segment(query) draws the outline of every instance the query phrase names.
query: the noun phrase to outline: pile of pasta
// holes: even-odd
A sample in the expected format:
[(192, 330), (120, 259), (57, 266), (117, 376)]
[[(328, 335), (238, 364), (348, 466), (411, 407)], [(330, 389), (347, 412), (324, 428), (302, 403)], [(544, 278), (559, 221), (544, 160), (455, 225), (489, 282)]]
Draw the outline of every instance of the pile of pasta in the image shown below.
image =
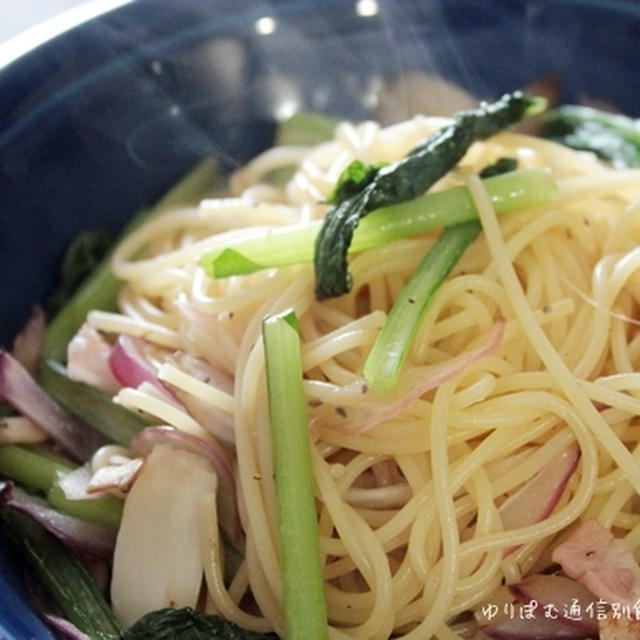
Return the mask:
[[(552, 567), (551, 551), (583, 521), (594, 518), (636, 551), (640, 549), (640, 514), (636, 494), (640, 489), (640, 314), (640, 172), (612, 169), (588, 153), (576, 152), (545, 140), (508, 131), (473, 145), (458, 166), (433, 187), (469, 186), (483, 230), (459, 261), (424, 314), (404, 368), (432, 366), (435, 372), (498, 335), (490, 350), (391, 413), (362, 384), (362, 365), (394, 301), (438, 232), (397, 241), (349, 256), (352, 291), (335, 299), (315, 300), (313, 264), (298, 264), (220, 279), (209, 278), (197, 264), (200, 254), (259, 228), (306, 224), (324, 217), (327, 197), (343, 169), (356, 157), (366, 163), (395, 161), (443, 123), (440, 119), (420, 116), (385, 129), (372, 122), (337, 125), (334, 139), (312, 148), (272, 148), (233, 174), (227, 197), (204, 200), (198, 207), (168, 212), (133, 232), (114, 254), (112, 272), (123, 281), (117, 313), (91, 311), (87, 322), (102, 333), (144, 336), (157, 362), (178, 351), (202, 360), (233, 382), (228, 389), (205, 394), (199, 381), (178, 366), (165, 369), (165, 382), (195, 395), (223, 418), (205, 430), (232, 452), (247, 552), (233, 576), (225, 583), (217, 566), (206, 566), (206, 608), (253, 630), (282, 629), (282, 596), (271, 438), (260, 327), (263, 316), (293, 308), (299, 321), (326, 602), (331, 638), (471, 638), (489, 619), (489, 612), (514, 600), (509, 586)], [(558, 196), (551, 202), (497, 217), (476, 174), (500, 157), (516, 157), (520, 168), (545, 167), (558, 184)], [(549, 486), (548, 511), (532, 521), (503, 522), (504, 504), (557, 461), (559, 455), (574, 455), (572, 471), (557, 496)], [(203, 424), (149, 392), (122, 388), (116, 401), (179, 429), (202, 434)], [(268, 181), (274, 170), (294, 165), (296, 170), (283, 185)], [(210, 530), (211, 545), (220, 544), (217, 531)], [(370, 425), (355, 417), (379, 415)]]

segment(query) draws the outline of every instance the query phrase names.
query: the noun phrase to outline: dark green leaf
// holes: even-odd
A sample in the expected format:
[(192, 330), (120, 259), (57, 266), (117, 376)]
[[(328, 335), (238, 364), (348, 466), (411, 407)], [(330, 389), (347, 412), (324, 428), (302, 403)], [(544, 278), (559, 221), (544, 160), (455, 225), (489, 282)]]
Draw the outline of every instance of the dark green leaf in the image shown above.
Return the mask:
[(71, 297), (82, 282), (97, 266), (105, 256), (112, 245), (113, 239), (112, 235), (103, 230), (94, 229), (84, 231), (78, 234), (69, 246), (62, 261), (59, 284), (47, 300), (47, 314), (51, 316), (58, 312)]
[(631, 167), (640, 167), (640, 121), (622, 115), (608, 113), (594, 108), (575, 105), (566, 105), (548, 113), (542, 121), (541, 135), (577, 150), (591, 151), (601, 158), (620, 168)]
[(479, 176), (483, 179), (517, 170), (517, 158), (502, 157), (492, 164), (487, 166), (482, 170), (480, 171)]
[(277, 640), (278, 636), (274, 633), (260, 633), (244, 630), (233, 623), (214, 615), (203, 615), (188, 607), (177, 609), (162, 609), (145, 615), (131, 627), (122, 632), (122, 640)]
[(375, 209), (413, 199), (422, 194), (459, 162), (474, 141), (485, 139), (519, 120), (525, 115), (538, 112), (545, 103), (539, 99), (528, 98), (520, 92), (504, 95), (497, 103), (481, 106), (477, 109), (456, 114), (450, 124), (443, 127), (417, 146), (403, 159), (380, 169), (371, 181), (364, 186), (360, 192), (334, 206), (327, 214), (316, 240), (314, 258), (316, 281), (316, 298), (321, 299), (341, 295), (350, 290), (351, 282), (348, 272), (346, 256), (355, 230), (361, 218)]

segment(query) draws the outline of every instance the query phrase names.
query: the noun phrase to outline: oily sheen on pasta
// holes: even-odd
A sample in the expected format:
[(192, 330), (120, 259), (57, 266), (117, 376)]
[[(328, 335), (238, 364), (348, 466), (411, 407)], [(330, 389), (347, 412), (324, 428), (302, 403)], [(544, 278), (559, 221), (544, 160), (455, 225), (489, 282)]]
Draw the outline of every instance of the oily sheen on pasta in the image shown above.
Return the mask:
[[(443, 121), (418, 117), (383, 130), (374, 123), (338, 125), (333, 140), (313, 148), (273, 148), (234, 174), (228, 197), (205, 200), (196, 208), (169, 212), (138, 229), (116, 250), (112, 272), (123, 281), (118, 313), (90, 312), (87, 323), (100, 332), (144, 337), (165, 384), (195, 397), (218, 418), (207, 424), (147, 388), (119, 390), (115, 400), (163, 423), (224, 444), (232, 452), (241, 520), (246, 537), (245, 556), (226, 583), (221, 576), (217, 518), (213, 496), (203, 497), (205, 608), (250, 629), (282, 631), (283, 619), (272, 451), (260, 326), (263, 316), (293, 308), (299, 321), (326, 602), (331, 638), (409, 639), (471, 637), (486, 623), (489, 609), (513, 600), (508, 586), (552, 566), (551, 551), (583, 521), (594, 518), (636, 550), (640, 548), (640, 514), (635, 496), (640, 489), (640, 399), (638, 305), (640, 294), (640, 172), (610, 169), (589, 153), (579, 153), (544, 140), (508, 132), (472, 146), (460, 164), (433, 188), (468, 185), (483, 229), (442, 285), (423, 317), (402, 374), (431, 365), (435, 375), (462, 354), (478, 354), (417, 398), (410, 398), (393, 413), (361, 383), (363, 363), (396, 297), (438, 233), (401, 240), (349, 256), (353, 285), (349, 294), (319, 302), (315, 299), (313, 265), (301, 264), (220, 279), (209, 278), (196, 263), (203, 252), (261, 228), (306, 223), (323, 218), (326, 199), (342, 170), (356, 157), (366, 163), (398, 160)], [(516, 157), (520, 168), (545, 167), (559, 186), (554, 201), (497, 217), (477, 172), (501, 157)], [(549, 496), (550, 512), (531, 521), (506, 518), (508, 501), (562, 455), (575, 455), (572, 471), (557, 496)], [(170, 355), (180, 351), (207, 362), (229, 385), (204, 384)], [(274, 170), (294, 163), (297, 170), (282, 187), (264, 180)], [(375, 420), (356, 420), (364, 412)]]

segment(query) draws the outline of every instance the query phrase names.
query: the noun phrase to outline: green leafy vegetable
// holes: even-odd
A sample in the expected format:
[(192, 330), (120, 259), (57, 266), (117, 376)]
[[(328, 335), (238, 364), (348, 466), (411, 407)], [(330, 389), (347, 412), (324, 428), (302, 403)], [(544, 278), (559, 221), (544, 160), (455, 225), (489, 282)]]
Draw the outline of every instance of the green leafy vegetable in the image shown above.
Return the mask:
[(518, 121), (525, 115), (537, 112), (546, 104), (539, 99), (528, 98), (519, 92), (506, 95), (492, 105), (484, 105), (475, 110), (459, 112), (450, 123), (431, 135), (402, 159), (379, 170), (372, 181), (359, 193), (333, 207), (326, 215), (315, 245), (314, 266), (316, 277), (315, 298), (322, 299), (341, 295), (349, 291), (351, 284), (346, 258), (354, 231), (361, 219), (375, 209), (411, 200), (422, 194), (459, 162), (474, 141), (488, 138), (504, 128)]
[[(218, 277), (225, 277), (227, 275), (248, 274), (265, 268), (262, 264), (255, 262), (239, 251), (232, 247), (227, 247), (219, 253), (211, 264), (211, 268), (215, 269), (216, 274), (222, 273), (227, 274), (224, 276), (215, 276)], [(201, 258), (201, 264), (204, 262)]]
[(121, 522), (124, 503), (122, 499), (113, 495), (102, 496), (97, 498), (79, 499), (68, 499), (60, 484), (63, 473), (51, 486), (47, 492), (46, 499), (51, 506), (59, 511), (86, 521), (117, 528)]
[(24, 486), (44, 493), (50, 505), (57, 510), (87, 521), (117, 527), (122, 516), (123, 500), (114, 496), (108, 496), (92, 499), (68, 499), (60, 485), (61, 478), (75, 469), (72, 465), (53, 456), (48, 452), (22, 445), (1, 445), (0, 450), (0, 477), (10, 479)]
[(609, 113), (590, 107), (574, 105), (565, 105), (549, 112), (542, 120), (541, 135), (578, 150), (592, 151), (601, 158), (610, 161), (615, 167), (640, 167), (640, 121), (623, 115)]
[(340, 175), (334, 189), (327, 198), (327, 203), (338, 204), (357, 194), (369, 184), (373, 181), (378, 172), (386, 163), (378, 163), (371, 165), (366, 164), (357, 159), (349, 164)]
[(77, 235), (68, 247), (63, 259), (60, 272), (59, 284), (48, 298), (46, 308), (47, 315), (51, 316), (58, 312), (71, 297), (81, 283), (97, 266), (107, 254), (113, 242), (113, 236), (105, 230), (93, 229), (84, 231)]
[(262, 323), (273, 448), (284, 602), (285, 636), (288, 640), (325, 640), (328, 636), (328, 625), (324, 596), (310, 449), (305, 400), (302, 383), (303, 378), (299, 336), (295, 314), (291, 312), (283, 315), (267, 316)]
[(481, 229), (479, 221), (470, 221), (446, 228), (431, 247), (399, 295), (368, 356), (362, 373), (367, 383), (374, 391), (383, 393), (391, 390), (397, 381), (401, 368), (419, 325), (419, 321), (435, 293), (465, 250), (477, 236)]
[[(477, 213), (467, 188), (462, 185), (437, 192), (425, 194), (405, 203), (377, 209), (364, 218), (355, 230), (349, 251), (361, 251), (397, 240), (422, 234), (432, 230), (477, 218)], [(261, 269), (311, 261), (313, 257), (313, 246), (323, 222), (319, 221), (304, 226), (293, 225), (271, 229), (231, 244), (222, 249), (208, 251), (200, 257), (199, 263), (210, 277), (220, 278), (235, 275), (245, 275)], [(540, 202), (548, 201), (555, 193), (557, 187), (548, 172), (542, 169), (529, 169), (485, 179), (484, 184), (497, 214), (507, 213)]]
[[(109, 253), (81, 283), (72, 296), (50, 322), (46, 330), (44, 350), (44, 354), (60, 361), (65, 361), (67, 344), (85, 320), (88, 312), (92, 309), (111, 310), (115, 308), (116, 297), (122, 283), (111, 274), (109, 266)], [(151, 217), (165, 211), (171, 207), (196, 201), (215, 185), (218, 175), (215, 163), (208, 160), (201, 164), (184, 178), (159, 201), (152, 209), (141, 211), (133, 217), (120, 236), (122, 238)]]
[(214, 615), (204, 615), (190, 608), (186, 607), (177, 609), (166, 608), (145, 615), (136, 623), (127, 629), (123, 630), (121, 636), (122, 640), (270, 640), (277, 640), (278, 636), (273, 633), (262, 633), (243, 630), (233, 623)]
[(332, 138), (336, 125), (340, 122), (337, 118), (313, 112), (296, 112), (281, 123), (276, 131), (274, 146), (313, 146)]
[(120, 636), (120, 626), (96, 585), (75, 554), (49, 534), (31, 519), (8, 506), (0, 508), (0, 519), (4, 530), (23, 553), (26, 561), (37, 577), (44, 585), (62, 612), (63, 616), (91, 638), (95, 640), (117, 640)]
[(44, 390), (57, 400), (66, 410), (88, 423), (94, 429), (106, 437), (109, 441), (128, 446), (132, 437), (149, 423), (139, 415), (120, 405), (114, 403), (112, 397), (93, 386), (67, 378), (64, 366), (50, 358), (43, 358), (40, 363), (38, 373), (38, 381)]
[(66, 473), (74, 469), (70, 463), (57, 460), (43, 452), (40, 452), (34, 448), (23, 445), (8, 444), (0, 446), (0, 477), (9, 478), (25, 486), (47, 492), (57, 478), (59, 473)]
[[(365, 362), (363, 375), (369, 387), (380, 393), (388, 392), (395, 386), (418, 328), (420, 320), (437, 291), (468, 246), (472, 243), (482, 229), (478, 220), (471, 220), (445, 228), (428, 251), (400, 293), (389, 314)], [(517, 167), (517, 161), (509, 158), (501, 158), (495, 163), (484, 168), (480, 173), (481, 177), (493, 176), (512, 171)]]
[(515, 171), (517, 168), (517, 158), (503, 157), (492, 164), (486, 167), (480, 171), (479, 176), (483, 179)]

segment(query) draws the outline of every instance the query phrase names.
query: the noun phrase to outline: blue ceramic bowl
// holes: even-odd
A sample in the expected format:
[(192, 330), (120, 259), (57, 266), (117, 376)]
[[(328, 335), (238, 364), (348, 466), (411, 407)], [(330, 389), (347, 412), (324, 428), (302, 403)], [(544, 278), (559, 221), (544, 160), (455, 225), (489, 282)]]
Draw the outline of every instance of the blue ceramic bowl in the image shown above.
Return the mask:
[[(117, 230), (134, 211), (154, 200), (199, 159), (213, 154), (231, 168), (269, 145), (278, 118), (295, 109), (311, 109), (357, 120), (371, 117), (371, 90), (403, 70), (419, 69), (439, 75), (487, 99), (554, 73), (559, 80), (561, 101), (575, 101), (585, 96), (606, 101), (631, 115), (640, 116), (640, 4), (635, 0), (184, 0), (138, 0), (123, 5), (63, 33), (0, 67), (0, 344), (7, 345), (25, 319), (32, 304), (43, 299), (53, 285), (64, 248), (79, 230), (88, 226)], [(20, 568), (0, 542), (0, 637), (10, 640), (51, 637), (30, 612), (20, 585)]]

